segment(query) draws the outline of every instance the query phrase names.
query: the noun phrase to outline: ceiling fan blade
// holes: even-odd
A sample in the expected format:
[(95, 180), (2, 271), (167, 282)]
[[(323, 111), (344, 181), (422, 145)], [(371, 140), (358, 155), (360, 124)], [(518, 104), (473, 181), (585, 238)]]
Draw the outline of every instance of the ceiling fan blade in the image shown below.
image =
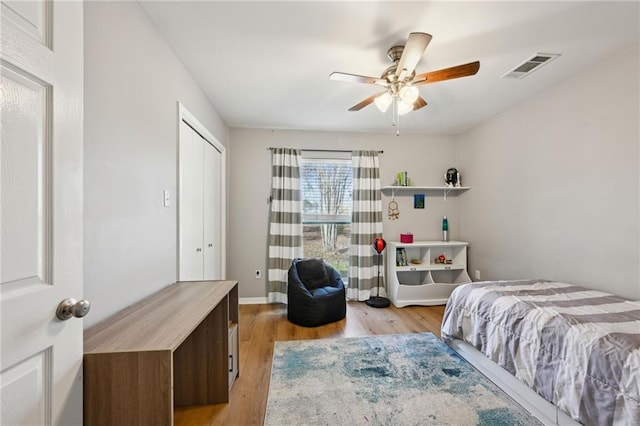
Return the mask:
[(387, 87), (387, 81), (383, 79), (378, 78), (344, 73), (338, 72), (334, 72), (329, 75), (331, 80), (348, 82), (359, 83), (372, 84), (376, 84), (381, 85)]
[(461, 65), (417, 75), (412, 82), (413, 85), (420, 85), (464, 77), (474, 75), (478, 72), (480, 65), (479, 60), (471, 63)]
[(430, 34), (417, 32), (410, 33), (410, 34), (406, 44), (405, 45), (396, 70), (396, 76), (400, 77), (403, 71), (405, 71), (405, 75), (409, 75), (413, 72), (432, 37)]
[(350, 108), (349, 107), (349, 111), (358, 111), (374, 102), (375, 98), (386, 92), (382, 92), (373, 95), (365, 99), (359, 103)]
[(422, 108), (427, 105), (427, 103), (422, 97), (418, 97), (416, 101), (415, 101), (413, 105), (413, 109), (414, 111)]

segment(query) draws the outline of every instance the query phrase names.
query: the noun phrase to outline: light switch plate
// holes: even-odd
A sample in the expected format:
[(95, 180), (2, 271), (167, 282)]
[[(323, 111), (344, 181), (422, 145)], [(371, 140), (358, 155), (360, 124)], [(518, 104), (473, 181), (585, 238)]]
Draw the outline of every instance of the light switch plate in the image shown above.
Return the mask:
[(164, 207), (169, 207), (171, 206), (170, 191), (168, 190), (163, 190), (164, 200)]

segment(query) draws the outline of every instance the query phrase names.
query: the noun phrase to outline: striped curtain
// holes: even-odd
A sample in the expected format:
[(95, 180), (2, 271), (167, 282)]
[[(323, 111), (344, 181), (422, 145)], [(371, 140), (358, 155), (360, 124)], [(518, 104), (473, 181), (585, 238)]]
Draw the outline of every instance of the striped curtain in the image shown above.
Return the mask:
[[(353, 198), (350, 253), (349, 280), (346, 298), (361, 301), (368, 300), (371, 295), (376, 295), (377, 277), (377, 261), (378, 257), (373, 247), (374, 238), (382, 236), (382, 207), (378, 151), (354, 151), (352, 155), (353, 171)], [(382, 273), (383, 269), (381, 266), (380, 296), (386, 296)]]
[(287, 284), (288, 270), (294, 258), (302, 256), (302, 204), (299, 166), (301, 158), (301, 150), (283, 148), (273, 148), (272, 153), (272, 179), (268, 258), (268, 302), (287, 303)]

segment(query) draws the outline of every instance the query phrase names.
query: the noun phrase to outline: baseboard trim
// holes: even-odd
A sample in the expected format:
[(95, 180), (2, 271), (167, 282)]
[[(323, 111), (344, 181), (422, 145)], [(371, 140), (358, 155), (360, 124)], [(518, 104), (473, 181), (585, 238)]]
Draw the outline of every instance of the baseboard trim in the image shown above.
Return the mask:
[(245, 298), (239, 298), (239, 304), (242, 305), (261, 304), (265, 304), (269, 303), (267, 297), (249, 297)]

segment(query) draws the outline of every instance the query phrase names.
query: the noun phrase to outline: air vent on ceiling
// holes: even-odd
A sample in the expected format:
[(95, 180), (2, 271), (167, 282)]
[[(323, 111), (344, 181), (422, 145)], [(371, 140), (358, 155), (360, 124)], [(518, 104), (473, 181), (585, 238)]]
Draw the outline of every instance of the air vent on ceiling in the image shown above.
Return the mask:
[(501, 76), (501, 78), (505, 78), (520, 79), (528, 75), (539, 68), (557, 58), (560, 54), (537, 53), (532, 56), (508, 72)]

